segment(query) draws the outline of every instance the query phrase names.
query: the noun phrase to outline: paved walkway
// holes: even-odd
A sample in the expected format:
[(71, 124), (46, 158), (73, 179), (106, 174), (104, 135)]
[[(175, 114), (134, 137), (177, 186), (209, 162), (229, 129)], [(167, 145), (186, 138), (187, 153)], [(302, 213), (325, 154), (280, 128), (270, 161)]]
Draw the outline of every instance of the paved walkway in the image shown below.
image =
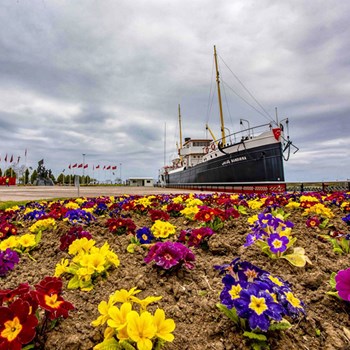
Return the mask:
[(71, 186), (12, 186), (8, 187), (0, 186), (0, 202), (7, 201), (37, 200), (44, 199), (63, 198), (86, 197), (111, 196), (127, 194), (134, 195), (147, 195), (169, 193), (200, 193), (199, 191), (195, 191), (179, 189), (170, 189), (155, 187), (143, 187), (121, 186), (100, 186), (82, 187), (78, 188)]

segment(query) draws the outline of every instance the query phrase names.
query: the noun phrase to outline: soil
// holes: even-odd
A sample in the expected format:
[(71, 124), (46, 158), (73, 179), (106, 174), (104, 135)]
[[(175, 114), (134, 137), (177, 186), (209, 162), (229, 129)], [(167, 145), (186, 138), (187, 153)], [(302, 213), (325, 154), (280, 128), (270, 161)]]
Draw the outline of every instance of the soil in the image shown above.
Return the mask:
[[(215, 307), (220, 300), (219, 296), (223, 286), (220, 276), (213, 266), (229, 263), (236, 257), (249, 262), (291, 283), (294, 294), (306, 304), (306, 315), (292, 324), (292, 328), (282, 331), (268, 333), (269, 349), (316, 350), (350, 349), (349, 333), (350, 327), (350, 304), (327, 294), (331, 290), (329, 282), (331, 273), (349, 268), (349, 256), (335, 254), (330, 243), (321, 241), (317, 238), (318, 231), (306, 226), (306, 218), (301, 215), (302, 210), (284, 209), (290, 213), (288, 220), (294, 223), (293, 233), (297, 240), (295, 246), (303, 247), (312, 264), (301, 267), (293, 266), (283, 259), (272, 260), (255, 245), (246, 248), (243, 246), (250, 229), (247, 221), (248, 217), (261, 211), (248, 209), (248, 214), (225, 222), (223, 227), (210, 237), (207, 249), (191, 248), (196, 257), (195, 267), (192, 271), (184, 268), (174, 272), (165, 271), (143, 261), (147, 253), (142, 247), (137, 247), (134, 253), (128, 253), (126, 249), (130, 241), (130, 234), (116, 235), (110, 232), (106, 226), (108, 215), (102, 216), (84, 228), (91, 233), (99, 248), (106, 240), (120, 259), (120, 266), (110, 271), (107, 279), (99, 279), (92, 290), (88, 292), (67, 289), (68, 278), (64, 278), (64, 287), (63, 298), (75, 305), (75, 310), (70, 311), (70, 317), (59, 322), (53, 330), (48, 333), (45, 349), (85, 350), (90, 349), (103, 340), (103, 327), (94, 328), (89, 324), (100, 315), (96, 306), (103, 300), (107, 301), (110, 294), (116, 290), (135, 287), (143, 291), (138, 296), (142, 298), (149, 296), (162, 296), (161, 300), (153, 305), (164, 309), (166, 317), (174, 319), (176, 325), (174, 341), (163, 346), (167, 350), (218, 350), (251, 349), (241, 330)], [(0, 279), (1, 289), (17, 287), (19, 283), (27, 282), (32, 286), (47, 276), (53, 276), (56, 264), (63, 258), (69, 258), (68, 253), (59, 249), (60, 237), (70, 229), (71, 223), (60, 220), (54, 230), (44, 231), (40, 244), (31, 253), (34, 260), (23, 254), (19, 263), (7, 276)], [(130, 211), (130, 217), (138, 228), (146, 226), (151, 228), (152, 222), (149, 215)], [(331, 221), (337, 229), (348, 232), (346, 224), (340, 219), (346, 215), (338, 206), (330, 206), (335, 216)], [(168, 220), (177, 227), (177, 233), (186, 228), (197, 228), (199, 223), (186, 220), (182, 217), (172, 218)], [(18, 225), (18, 235), (28, 233), (28, 228), (33, 222), (23, 221), (23, 226)], [(214, 201), (210, 205), (215, 206)]]

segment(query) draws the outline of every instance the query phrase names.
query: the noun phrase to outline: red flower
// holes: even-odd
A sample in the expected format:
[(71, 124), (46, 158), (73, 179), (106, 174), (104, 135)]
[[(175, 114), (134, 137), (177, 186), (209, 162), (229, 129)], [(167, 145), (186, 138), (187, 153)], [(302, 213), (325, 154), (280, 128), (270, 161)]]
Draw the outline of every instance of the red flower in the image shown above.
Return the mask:
[(35, 285), (36, 291), (40, 293), (52, 295), (50, 294), (60, 294), (62, 290), (62, 281), (60, 278), (47, 276), (42, 280), (39, 284)]
[(0, 305), (2, 305), (5, 303), (11, 303), (14, 299), (17, 296), (21, 296), (29, 292), (30, 288), (29, 284), (27, 283), (21, 283), (18, 287), (14, 289), (10, 289), (0, 290)]
[(56, 319), (61, 316), (67, 319), (69, 310), (73, 310), (74, 306), (70, 303), (66, 301), (60, 296), (62, 289), (62, 279), (55, 277), (45, 277), (39, 284), (35, 285), (36, 291), (33, 292), (38, 303), (40, 307), (47, 311), (48, 311), (50, 320)]
[(38, 323), (38, 319), (30, 311), (30, 306), (28, 302), (18, 299), (8, 307), (0, 307), (0, 350), (19, 350), (22, 348), (22, 344), (27, 344), (34, 339), (36, 332), (35, 328)]
[(40, 307), (48, 312), (50, 320), (56, 319), (62, 316), (67, 319), (69, 311), (74, 309), (74, 307), (71, 303), (64, 300), (61, 296), (56, 293), (50, 294), (44, 294), (37, 291), (35, 294)]

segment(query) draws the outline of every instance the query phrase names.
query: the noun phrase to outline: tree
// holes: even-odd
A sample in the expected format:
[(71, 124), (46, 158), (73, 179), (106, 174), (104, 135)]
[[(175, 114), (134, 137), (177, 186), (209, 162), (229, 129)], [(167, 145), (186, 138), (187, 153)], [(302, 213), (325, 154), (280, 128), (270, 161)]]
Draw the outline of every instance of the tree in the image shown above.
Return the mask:
[(27, 168), (25, 172), (24, 179), (24, 183), (25, 185), (28, 184), (29, 180), (29, 169)]
[(62, 172), (57, 178), (57, 183), (62, 184), (64, 184), (64, 175)]
[(34, 170), (31, 176), (30, 180), (31, 184), (34, 184), (38, 176), (37, 170)]

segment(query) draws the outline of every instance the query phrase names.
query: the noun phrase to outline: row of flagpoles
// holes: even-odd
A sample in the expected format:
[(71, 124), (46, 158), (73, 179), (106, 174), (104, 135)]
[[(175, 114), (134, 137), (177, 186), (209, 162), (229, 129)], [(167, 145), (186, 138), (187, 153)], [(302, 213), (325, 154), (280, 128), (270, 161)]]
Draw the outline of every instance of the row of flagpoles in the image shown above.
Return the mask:
[[(82, 168), (84, 169), (88, 168), (88, 166), (90, 165), (81, 163), (81, 164), (76, 163), (74, 164), (69, 164), (68, 169)], [(105, 165), (104, 167), (103, 165), (103, 170), (116, 170), (117, 168), (117, 166)], [(92, 167), (93, 170), (97, 169), (97, 170), (101, 168), (102, 169), (102, 167), (100, 167), (100, 165), (95, 166), (94, 164)]]

